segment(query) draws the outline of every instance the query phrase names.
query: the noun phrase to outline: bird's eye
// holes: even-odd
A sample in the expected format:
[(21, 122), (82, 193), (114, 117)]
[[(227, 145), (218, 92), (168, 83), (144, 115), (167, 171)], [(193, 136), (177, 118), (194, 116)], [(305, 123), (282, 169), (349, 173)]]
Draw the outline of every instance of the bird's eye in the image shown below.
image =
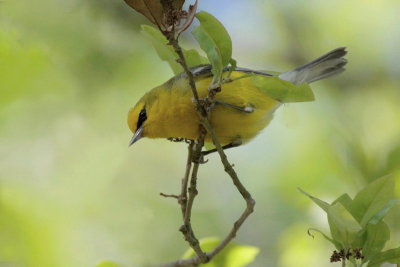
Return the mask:
[(137, 129), (139, 129), (147, 118), (146, 109), (144, 108), (140, 111), (137, 124)]

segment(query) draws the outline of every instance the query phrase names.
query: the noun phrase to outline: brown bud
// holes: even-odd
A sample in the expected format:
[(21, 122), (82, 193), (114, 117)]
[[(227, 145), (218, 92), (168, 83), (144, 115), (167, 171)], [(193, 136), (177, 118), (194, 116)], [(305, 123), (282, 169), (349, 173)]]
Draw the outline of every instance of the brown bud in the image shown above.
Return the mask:
[(342, 257), (336, 250), (334, 250), (330, 258), (330, 262), (337, 262), (341, 261)]
[(185, 12), (182, 12), (182, 7), (185, 1), (186, 0), (124, 0), (127, 4), (138, 12), (142, 14), (154, 24), (158, 26), (162, 31), (169, 31), (173, 28), (180, 23), (181, 18), (185, 15)]

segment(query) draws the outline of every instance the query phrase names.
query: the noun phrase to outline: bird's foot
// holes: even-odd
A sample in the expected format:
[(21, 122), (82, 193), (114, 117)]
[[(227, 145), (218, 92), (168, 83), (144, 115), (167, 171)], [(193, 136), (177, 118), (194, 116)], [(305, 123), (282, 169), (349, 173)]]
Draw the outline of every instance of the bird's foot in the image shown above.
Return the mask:
[(184, 142), (188, 144), (190, 144), (194, 142), (194, 140), (188, 139), (186, 138), (170, 137), (166, 139), (172, 142)]

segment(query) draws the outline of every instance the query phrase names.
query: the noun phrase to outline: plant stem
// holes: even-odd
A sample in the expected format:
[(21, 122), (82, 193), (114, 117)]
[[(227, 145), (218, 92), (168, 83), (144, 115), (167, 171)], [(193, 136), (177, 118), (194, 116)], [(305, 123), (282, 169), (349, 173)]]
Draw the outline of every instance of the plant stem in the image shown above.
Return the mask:
[(186, 204), (186, 208), (184, 214), (184, 223), (179, 230), (184, 234), (185, 239), (196, 253), (201, 263), (205, 263), (209, 261), (209, 257), (203, 252), (201, 248), (198, 240), (195, 235), (191, 225), (191, 213), (194, 200), (198, 193), (197, 188), (197, 175), (200, 163), (201, 157), (201, 150), (204, 144), (204, 140), (206, 132), (203, 131), (198, 141), (195, 145), (194, 150), (192, 153), (192, 159), (194, 162), (190, 181), (190, 185), (188, 189), (188, 199)]
[(185, 73), (188, 77), (189, 84), (196, 102), (197, 109), (201, 111), (201, 115), (206, 115), (206, 111), (205, 110), (200, 103), (199, 98), (194, 79), (194, 77), (191, 71), (190, 71), (183, 53), (182, 49), (179, 44), (177, 39), (173, 37), (173, 34), (167, 38), (169, 39), (169, 43), (174, 49), (178, 56), (179, 57), (178, 62), (183, 68)]
[[(190, 183), (191, 183), (190, 187), (188, 191), (189, 195), (188, 199), (184, 206), (182, 205), (181, 207), (184, 219), (184, 225), (181, 226), (180, 230), (189, 244), (196, 253), (201, 263), (209, 262), (209, 259), (200, 247), (199, 242), (195, 235), (191, 226), (191, 212), (194, 199), (197, 194), (197, 173), (201, 156), (201, 152), (204, 142), (206, 131), (204, 126), (200, 125), (200, 135), (197, 143), (192, 152), (191, 160), (194, 164)], [(190, 71), (183, 53), (174, 32), (173, 32), (168, 36), (169, 44), (173, 47), (179, 58), (178, 61), (183, 68), (188, 78), (189, 84), (193, 94), (196, 104), (197, 111), (200, 117), (207, 116), (207, 112), (200, 103), (198, 94), (195, 83), (193, 74)], [(185, 194), (186, 196), (187, 180), (185, 185), (184, 183), (181, 191), (185, 190), (184, 196)]]
[(222, 163), (224, 167), (225, 172), (227, 172), (231, 178), (234, 184), (246, 202), (246, 208), (241, 215), (237, 221), (235, 222), (233, 227), (230, 232), (226, 237), (210, 254), (211, 259), (218, 253), (235, 237), (237, 232), (249, 215), (254, 211), (255, 201), (239, 179), (235, 171), (232, 166), (229, 162), (225, 153), (221, 145), (218, 141), (215, 134), (214, 130), (209, 123), (208, 119), (207, 121), (203, 121), (207, 130), (208, 130), (213, 140), (214, 145), (215, 145), (220, 157)]
[[(180, 229), (186, 240), (195, 252), (197, 256), (193, 258), (177, 261), (163, 265), (165, 267), (176, 267), (195, 266), (201, 263), (205, 263), (209, 261), (229, 244), (230, 241), (235, 237), (237, 232), (249, 215), (253, 212), (255, 203), (251, 195), (240, 181), (235, 171), (229, 161), (223, 149), (209, 120), (207, 110), (210, 110), (210, 104), (218, 91), (215, 89), (209, 90), (207, 98), (203, 104), (200, 102), (193, 75), (189, 69), (182, 50), (173, 32), (167, 37), (170, 44), (178, 55), (178, 61), (182, 66), (188, 78), (189, 84), (193, 94), (196, 103), (196, 107), (201, 123), (199, 126), (199, 137), (194, 148), (189, 145), (188, 160), (186, 167), (185, 177), (182, 182), (181, 195), (181, 207), (184, 220), (184, 223)], [(208, 253), (204, 253), (200, 247), (199, 242), (195, 235), (191, 226), (191, 212), (194, 200), (197, 194), (197, 174), (199, 165), (202, 160), (201, 152), (207, 132), (209, 134), (218, 152), (225, 171), (231, 177), (232, 181), (246, 202), (246, 208), (241, 215), (235, 222), (233, 227), (229, 233), (214, 250)], [(194, 163), (190, 183), (190, 187), (187, 189), (189, 175), (192, 161)], [(188, 197), (186, 201), (187, 192), (188, 190)]]
[(185, 218), (187, 202), (187, 194), (188, 182), (190, 173), (192, 166), (192, 158), (193, 152), (194, 142), (190, 142), (188, 146), (188, 154), (186, 166), (185, 174), (182, 180), (181, 193), (178, 202), (181, 206), (182, 213), (183, 219)]

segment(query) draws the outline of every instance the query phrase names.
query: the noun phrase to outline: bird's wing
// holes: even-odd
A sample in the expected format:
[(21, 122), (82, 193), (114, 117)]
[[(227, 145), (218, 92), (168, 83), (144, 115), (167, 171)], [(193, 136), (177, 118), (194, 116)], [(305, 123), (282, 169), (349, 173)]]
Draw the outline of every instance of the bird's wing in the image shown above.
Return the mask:
[[(190, 70), (194, 76), (195, 77), (203, 76), (207, 77), (212, 75), (211, 71), (212, 67), (209, 63), (205, 65), (200, 65), (190, 68)], [(275, 76), (279, 74), (279, 73), (260, 71), (254, 70), (246, 68), (237, 67), (234, 71), (236, 71), (246, 73), (252, 73), (260, 75), (269, 76)], [(229, 67), (225, 67), (223, 72), (227, 72), (229, 71)], [(179, 74), (182, 75), (184, 74)]]

